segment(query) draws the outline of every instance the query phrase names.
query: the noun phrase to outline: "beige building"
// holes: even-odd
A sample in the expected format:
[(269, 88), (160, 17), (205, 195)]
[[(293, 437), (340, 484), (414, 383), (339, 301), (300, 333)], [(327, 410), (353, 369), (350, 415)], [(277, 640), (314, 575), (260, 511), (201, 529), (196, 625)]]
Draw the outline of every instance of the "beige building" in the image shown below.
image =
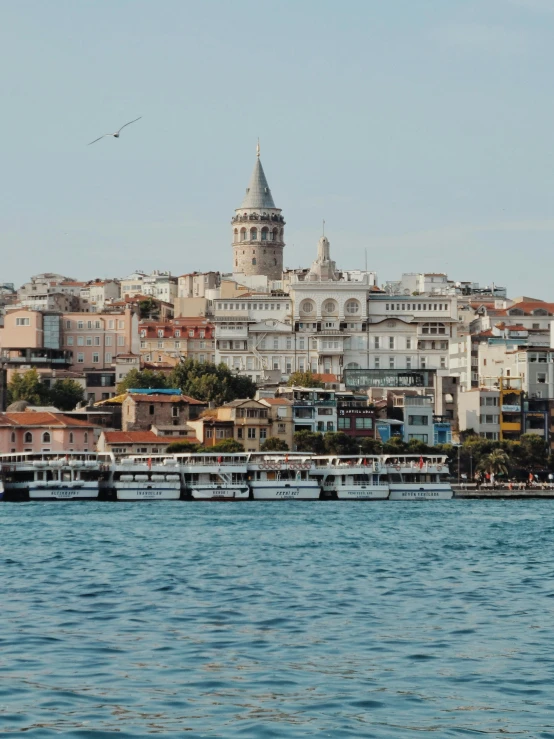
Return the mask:
[(285, 442), (291, 451), (293, 448), (294, 424), (293, 417), (293, 404), (291, 400), (283, 398), (262, 398), (259, 402), (269, 407), (269, 417), (271, 424), (269, 435)]
[(122, 404), (122, 431), (150, 430), (153, 426), (160, 427), (185, 427), (190, 418), (197, 418), (201, 411), (207, 407), (206, 403), (178, 394), (172, 395), (152, 392), (152, 393), (128, 393)]
[(244, 446), (245, 450), (254, 452), (260, 450), (260, 446), (271, 434), (272, 423), (268, 406), (259, 401), (248, 399), (244, 400), (238, 399), (217, 408), (217, 418), (221, 421), (234, 421), (234, 439)]

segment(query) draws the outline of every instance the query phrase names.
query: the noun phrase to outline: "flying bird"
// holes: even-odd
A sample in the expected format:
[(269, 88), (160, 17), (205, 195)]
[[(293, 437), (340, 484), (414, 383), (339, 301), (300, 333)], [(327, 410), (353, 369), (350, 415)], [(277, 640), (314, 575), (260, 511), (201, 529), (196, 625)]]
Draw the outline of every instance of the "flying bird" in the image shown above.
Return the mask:
[(88, 145), (95, 143), (103, 138), (107, 136), (112, 136), (116, 138), (119, 138), (121, 131), (127, 126), (141, 119), (142, 117), (141, 115), (140, 117), (123, 125), (119, 130), (114, 133), (109, 133), (105, 134), (91, 142)]

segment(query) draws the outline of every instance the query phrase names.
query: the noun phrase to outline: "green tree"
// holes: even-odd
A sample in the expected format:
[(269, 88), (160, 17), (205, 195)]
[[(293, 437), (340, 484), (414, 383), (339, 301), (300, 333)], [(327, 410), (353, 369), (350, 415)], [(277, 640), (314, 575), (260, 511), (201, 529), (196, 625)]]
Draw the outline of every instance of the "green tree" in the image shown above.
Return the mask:
[(285, 441), (276, 437), (268, 437), (260, 446), (260, 450), (265, 452), (274, 451), (289, 451), (289, 448)]
[(368, 437), (358, 439), (363, 454), (372, 455), (379, 455), (383, 453), (383, 445), (380, 440)]
[(50, 389), (49, 398), (51, 404), (63, 411), (69, 411), (75, 409), (78, 403), (84, 401), (84, 388), (78, 383), (71, 379), (60, 379), (55, 382)]
[(339, 432), (327, 432), (324, 437), (324, 441), (326, 453), (334, 455), (352, 455), (360, 452), (360, 446), (354, 438), (341, 431)]
[(179, 442), (174, 442), (168, 445), (166, 452), (170, 454), (187, 453), (194, 453), (202, 449), (200, 445), (185, 441), (177, 441)]
[(159, 308), (157, 303), (153, 300), (154, 299), (150, 297), (139, 301), (139, 314), (141, 320), (152, 319), (159, 315)]
[(307, 387), (322, 388), (325, 386), (323, 382), (316, 377), (312, 372), (308, 371), (309, 372), (295, 372), (291, 374), (288, 382), (288, 386)]
[(208, 452), (235, 453), (244, 452), (244, 446), (239, 442), (234, 439), (229, 438), (222, 441), (218, 443), (212, 447), (208, 447), (202, 450)]
[(122, 394), (131, 388), (144, 389), (165, 389), (176, 386), (168, 383), (167, 376), (162, 372), (150, 370), (139, 370), (133, 369), (117, 384), (117, 393)]
[(294, 447), (297, 451), (304, 452), (309, 452), (317, 454), (325, 454), (325, 445), (323, 435), (318, 432), (312, 432), (308, 430), (302, 430), (294, 433)]
[(547, 468), (547, 446), (543, 437), (532, 433), (526, 433), (521, 436), (519, 440), (519, 444), (514, 444), (515, 447), (519, 446), (514, 455), (517, 459), (521, 467), (528, 471), (535, 471)]
[(427, 453), (431, 450), (426, 443), (418, 439), (410, 439), (407, 446), (407, 453), (412, 454), (423, 454)]
[(7, 391), (8, 395), (8, 404), (20, 400), (26, 401), (31, 405), (45, 405), (49, 403), (49, 389), (41, 382), (40, 377), (36, 369), (31, 369), (22, 374), (15, 372), (8, 385)]
[(386, 454), (406, 454), (407, 445), (400, 436), (392, 436), (383, 446), (383, 452)]
[(501, 449), (494, 449), (491, 453), (483, 457), (480, 461), (478, 467), (479, 471), (495, 475), (496, 477), (501, 476), (508, 476), (510, 461), (505, 451)]
[(233, 373), (226, 365), (198, 362), (188, 359), (174, 367), (169, 377), (170, 386), (180, 388), (184, 394), (196, 399), (214, 403), (218, 405), (240, 398), (252, 398), (256, 391), (256, 385), (248, 378)]

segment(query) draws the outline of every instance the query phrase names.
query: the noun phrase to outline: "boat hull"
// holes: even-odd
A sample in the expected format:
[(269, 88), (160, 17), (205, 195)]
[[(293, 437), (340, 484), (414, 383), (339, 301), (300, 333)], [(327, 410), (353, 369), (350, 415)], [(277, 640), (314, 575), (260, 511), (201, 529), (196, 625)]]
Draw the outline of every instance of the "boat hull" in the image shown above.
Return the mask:
[(447, 483), (443, 484), (421, 486), (421, 484), (391, 484), (390, 489), (389, 500), (401, 501), (434, 500), (449, 500), (453, 498), (453, 492), (451, 486)]
[(176, 487), (164, 488), (154, 485), (146, 485), (142, 486), (135, 483), (128, 486), (116, 485), (116, 494), (117, 500), (124, 501), (159, 500), (178, 500), (180, 497), (180, 486)]
[(342, 500), (386, 500), (389, 496), (389, 488), (386, 486), (371, 486), (361, 487), (339, 487), (335, 488), (337, 499)]
[(249, 489), (245, 486), (229, 486), (225, 485), (217, 486), (208, 486), (196, 485), (190, 489), (190, 495), (196, 500), (243, 500), (249, 498)]
[(320, 489), (319, 485), (300, 482), (282, 483), (277, 483), (273, 482), (267, 483), (255, 481), (251, 483), (252, 495), (255, 500), (285, 500), (289, 499), (310, 500), (315, 500), (320, 498)]
[(97, 482), (93, 484), (73, 487), (69, 485), (59, 486), (50, 486), (29, 484), (28, 495), (30, 500), (68, 500), (75, 499), (80, 500), (93, 499), (97, 499), (99, 494), (99, 487)]

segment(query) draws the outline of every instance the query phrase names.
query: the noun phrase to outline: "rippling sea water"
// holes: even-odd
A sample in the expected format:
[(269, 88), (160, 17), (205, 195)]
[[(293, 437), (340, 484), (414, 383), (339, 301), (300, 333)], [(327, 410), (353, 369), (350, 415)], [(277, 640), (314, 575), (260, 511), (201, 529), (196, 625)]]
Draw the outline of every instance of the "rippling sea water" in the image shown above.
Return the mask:
[(254, 739), (310, 737), (442, 738), (474, 736), (554, 738), (554, 504), (542, 501), (510, 502), (357, 503), (280, 501), (275, 503), (37, 503), (0, 505), (0, 736), (100, 738), (113, 735), (135, 739), (153, 734)]

